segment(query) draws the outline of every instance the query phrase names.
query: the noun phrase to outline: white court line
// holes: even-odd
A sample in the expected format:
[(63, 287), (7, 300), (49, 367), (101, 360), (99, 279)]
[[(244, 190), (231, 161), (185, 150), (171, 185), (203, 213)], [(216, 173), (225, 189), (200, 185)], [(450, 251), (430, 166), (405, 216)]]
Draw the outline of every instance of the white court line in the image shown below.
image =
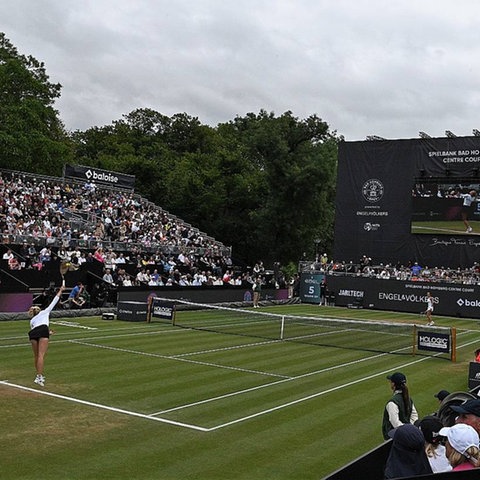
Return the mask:
[(250, 347), (263, 346), (261, 345), (277, 344), (282, 342), (282, 340), (269, 340), (267, 341), (263, 341), (245, 344), (235, 345), (231, 346), (212, 349), (207, 350), (190, 352), (181, 354), (172, 355), (171, 358), (178, 358), (190, 356), (221, 352), (224, 351), (233, 350)]
[[(149, 335), (177, 333), (185, 332), (185, 329), (181, 328), (170, 330), (155, 330), (136, 332), (118, 333), (106, 335), (104, 333), (109, 332), (116, 332), (126, 330), (132, 330), (125, 328), (117, 328), (119, 329), (96, 330), (95, 333), (102, 333), (102, 335), (99, 335), (69, 339), (70, 335), (77, 335), (78, 332), (70, 332), (56, 333), (54, 338), (50, 336), (51, 344), (57, 344), (69, 342), (71, 340), (78, 340), (103, 339), (116, 338), (145, 335)], [(27, 332), (25, 335), (1, 338), (0, 341), (20, 339), (26, 339), (26, 342), (22, 342), (21, 344), (0, 345), (0, 349), (2, 348), (19, 347), (26, 346), (30, 348), (30, 344), (28, 340)]]
[(296, 376), (260, 385), (246, 389), (232, 392), (219, 396), (192, 403), (153, 413), (150, 415), (158, 415), (192, 407), (208, 403), (226, 398), (243, 394), (269, 387), (311, 376), (345, 367), (384, 356), (389, 355), (388, 353), (382, 353), (376, 355), (341, 364), (335, 365), (311, 372)]
[(133, 354), (165, 359), (194, 364), (208, 366), (217, 368), (237, 371), (281, 378), (291, 378), (290, 376), (242, 368), (227, 366), (210, 362), (205, 362), (165, 355), (160, 354), (143, 352), (134, 350), (95, 344), (88, 342), (82, 342), (74, 340), (69, 340), (70, 343), (83, 345), (91, 347), (127, 353), (133, 353)]
[[(231, 421), (223, 424), (218, 425), (209, 429), (209, 431), (213, 431), (264, 415), (279, 410), (325, 395), (332, 392), (346, 388), (351, 386), (386, 374), (393, 369), (390, 369), (365, 377), (325, 390), (316, 393), (284, 404), (243, 417)], [(395, 367), (395, 369), (399, 369), (408, 366), (430, 359), (432, 357), (424, 357), (424, 358)]]
[(53, 393), (43, 390), (36, 389), (8, 382), (9, 381), (0, 381), (0, 384), (19, 389), (64, 400), (114, 412), (160, 422), (204, 432), (209, 431), (208, 429), (195, 425), (178, 422), (162, 418), (154, 417), (148, 415), (113, 407), (76, 398)]
[[(264, 415), (294, 405), (304, 402), (347, 387), (384, 375), (392, 371), (394, 369), (390, 369), (361, 378), (354, 381), (343, 384), (296, 400), (265, 410), (222, 424), (210, 428), (208, 431), (213, 431)], [(430, 360), (435, 357), (422, 357), (421, 359), (415, 360), (395, 367), (395, 370), (399, 370), (402, 368), (416, 364), (425, 361)], [(457, 349), (466, 347), (474, 344), (478, 344), (478, 340), (474, 340), (463, 345), (457, 347)]]
[[(78, 399), (18, 385), (5, 381), (0, 381), (0, 384), (62, 399), (115, 412), (174, 425), (204, 432), (209, 432), (217, 430), (261, 416), (325, 395), (334, 391), (337, 391), (388, 373), (393, 369), (389, 369), (347, 383), (294, 400), (259, 412), (208, 428), (202, 427), (195, 425), (178, 422), (166, 419), (120, 409)], [(395, 367), (395, 369), (399, 369), (425, 361), (430, 360), (435, 357), (424, 357)], [(473, 344), (478, 344), (477, 340), (472, 341), (457, 347), (457, 349), (464, 348)], [(331, 368), (339, 368), (344, 365), (339, 365)], [(364, 360), (370, 359), (369, 357)]]
[(96, 327), (91, 327), (83, 325), (82, 326), (79, 322), (61, 321), (50, 321), (50, 324), (58, 325), (63, 326), (76, 328), (88, 330), (98, 330), (98, 328)]

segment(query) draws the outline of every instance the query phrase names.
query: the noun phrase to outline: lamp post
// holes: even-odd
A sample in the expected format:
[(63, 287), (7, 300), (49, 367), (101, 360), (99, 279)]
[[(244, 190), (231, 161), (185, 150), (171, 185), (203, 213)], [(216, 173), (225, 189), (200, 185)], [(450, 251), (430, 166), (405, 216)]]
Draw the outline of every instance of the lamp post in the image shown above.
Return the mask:
[(318, 249), (321, 242), (321, 240), (317, 238), (317, 239), (314, 240), (315, 248), (315, 262), (317, 262), (319, 261), (318, 252), (319, 251)]

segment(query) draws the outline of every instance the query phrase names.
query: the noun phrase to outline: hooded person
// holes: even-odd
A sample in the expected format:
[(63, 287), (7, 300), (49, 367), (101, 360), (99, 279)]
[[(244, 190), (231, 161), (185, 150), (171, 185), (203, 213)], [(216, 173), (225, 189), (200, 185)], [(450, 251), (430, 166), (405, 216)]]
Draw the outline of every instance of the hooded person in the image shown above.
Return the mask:
[(388, 436), (393, 439), (390, 452), (386, 462), (385, 471), (385, 478), (388, 479), (404, 477), (409, 477), (426, 474), (431, 474), (432, 470), (425, 451), (425, 441), (424, 436), (419, 428), (411, 424), (405, 424), (390, 431)]
[(479, 435), (473, 427), (466, 424), (460, 423), (449, 427), (445, 427), (440, 430), (439, 434), (446, 438), (445, 444), (446, 452), (446, 456), (449, 462), (452, 467), (452, 471), (459, 471), (475, 469), (480, 465)]

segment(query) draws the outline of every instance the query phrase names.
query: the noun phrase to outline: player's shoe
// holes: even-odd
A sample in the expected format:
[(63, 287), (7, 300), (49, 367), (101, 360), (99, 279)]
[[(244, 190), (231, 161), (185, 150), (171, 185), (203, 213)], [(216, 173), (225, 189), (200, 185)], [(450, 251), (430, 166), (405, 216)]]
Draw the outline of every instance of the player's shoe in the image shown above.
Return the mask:
[(427, 322), (427, 326), (433, 326), (434, 325), (434, 321), (433, 320), (428, 323)]
[(471, 233), (473, 230), (473, 228), (472, 227), (468, 227), (466, 231), (467, 233)]
[(45, 377), (42, 375), (37, 375), (35, 379), (34, 378), (34, 383), (35, 383), (43, 387), (44, 385), (45, 387)]

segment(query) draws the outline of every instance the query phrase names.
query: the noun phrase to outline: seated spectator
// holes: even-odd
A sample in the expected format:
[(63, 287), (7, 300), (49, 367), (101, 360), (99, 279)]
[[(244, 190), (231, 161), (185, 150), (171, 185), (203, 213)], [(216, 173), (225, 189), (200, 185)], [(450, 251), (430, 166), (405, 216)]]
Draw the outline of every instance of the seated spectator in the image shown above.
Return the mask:
[(441, 390), (433, 396), (436, 398), (437, 398), (440, 403), (449, 395), (450, 395), (450, 392), (446, 390)]
[(21, 264), (22, 266), (22, 263), (24, 268), (28, 268), (31, 266), (31, 262), (29, 256), (28, 246), (27, 242), (24, 242), (20, 248), (19, 252), (19, 256), (21, 260)]
[(105, 261), (105, 256), (103, 250), (104, 249), (100, 247), (96, 249), (93, 255), (93, 258), (98, 261), (102, 263), (106, 262)]
[(473, 427), (477, 432), (480, 436), (480, 399), (471, 399), (460, 405), (452, 405), (450, 409), (459, 415), (456, 419), (456, 423), (461, 423), (469, 425)]
[(126, 274), (125, 275), (121, 277), (122, 281), (122, 285), (126, 287), (131, 286), (133, 286), (133, 283), (130, 277)]
[(153, 286), (157, 286), (159, 285), (160, 275), (157, 269), (154, 269), (153, 273), (150, 275), (150, 279), (148, 285)]
[(12, 250), (10, 249), (8, 249), (3, 255), (2, 259), (8, 262), (14, 256)]
[(11, 256), (9, 260), (8, 261), (8, 268), (11, 270), (20, 270), (21, 268), (21, 266), (16, 256)]
[(136, 276), (136, 280), (139, 285), (148, 285), (148, 284), (150, 280), (150, 275), (145, 270), (145, 268), (141, 268), (139, 272), (138, 272)]
[(425, 439), (425, 452), (433, 472), (434, 473), (450, 471), (452, 468), (446, 456), (445, 446), (442, 443), (442, 438), (439, 433), (444, 426), (437, 416), (426, 416), (416, 424), (422, 433)]
[(80, 256), (78, 256), (77, 263), (79, 267), (86, 262), (87, 262), (86, 255), (85, 257), (85, 252), (81, 252)]
[(117, 257), (114, 259), (114, 263), (117, 265), (124, 264), (126, 263), (126, 260), (123, 253), (119, 253)]
[(433, 473), (425, 452), (425, 439), (420, 429), (411, 424), (405, 424), (389, 432), (389, 435), (393, 440), (390, 452), (386, 462), (385, 473), (385, 478), (388, 479), (407, 477)]
[(111, 270), (107, 268), (102, 278), (104, 282), (105, 282), (110, 285), (114, 286), (114, 281), (113, 277), (111, 273)]
[(480, 465), (480, 461), (479, 436), (475, 429), (468, 424), (456, 424), (451, 427), (445, 427), (440, 430), (439, 434), (446, 438), (445, 446), (447, 459), (452, 467), (452, 471), (461, 471), (474, 469)]
[(52, 253), (50, 248), (49, 247), (46, 247), (42, 248), (39, 254), (39, 261), (43, 264), (50, 261), (52, 257)]

